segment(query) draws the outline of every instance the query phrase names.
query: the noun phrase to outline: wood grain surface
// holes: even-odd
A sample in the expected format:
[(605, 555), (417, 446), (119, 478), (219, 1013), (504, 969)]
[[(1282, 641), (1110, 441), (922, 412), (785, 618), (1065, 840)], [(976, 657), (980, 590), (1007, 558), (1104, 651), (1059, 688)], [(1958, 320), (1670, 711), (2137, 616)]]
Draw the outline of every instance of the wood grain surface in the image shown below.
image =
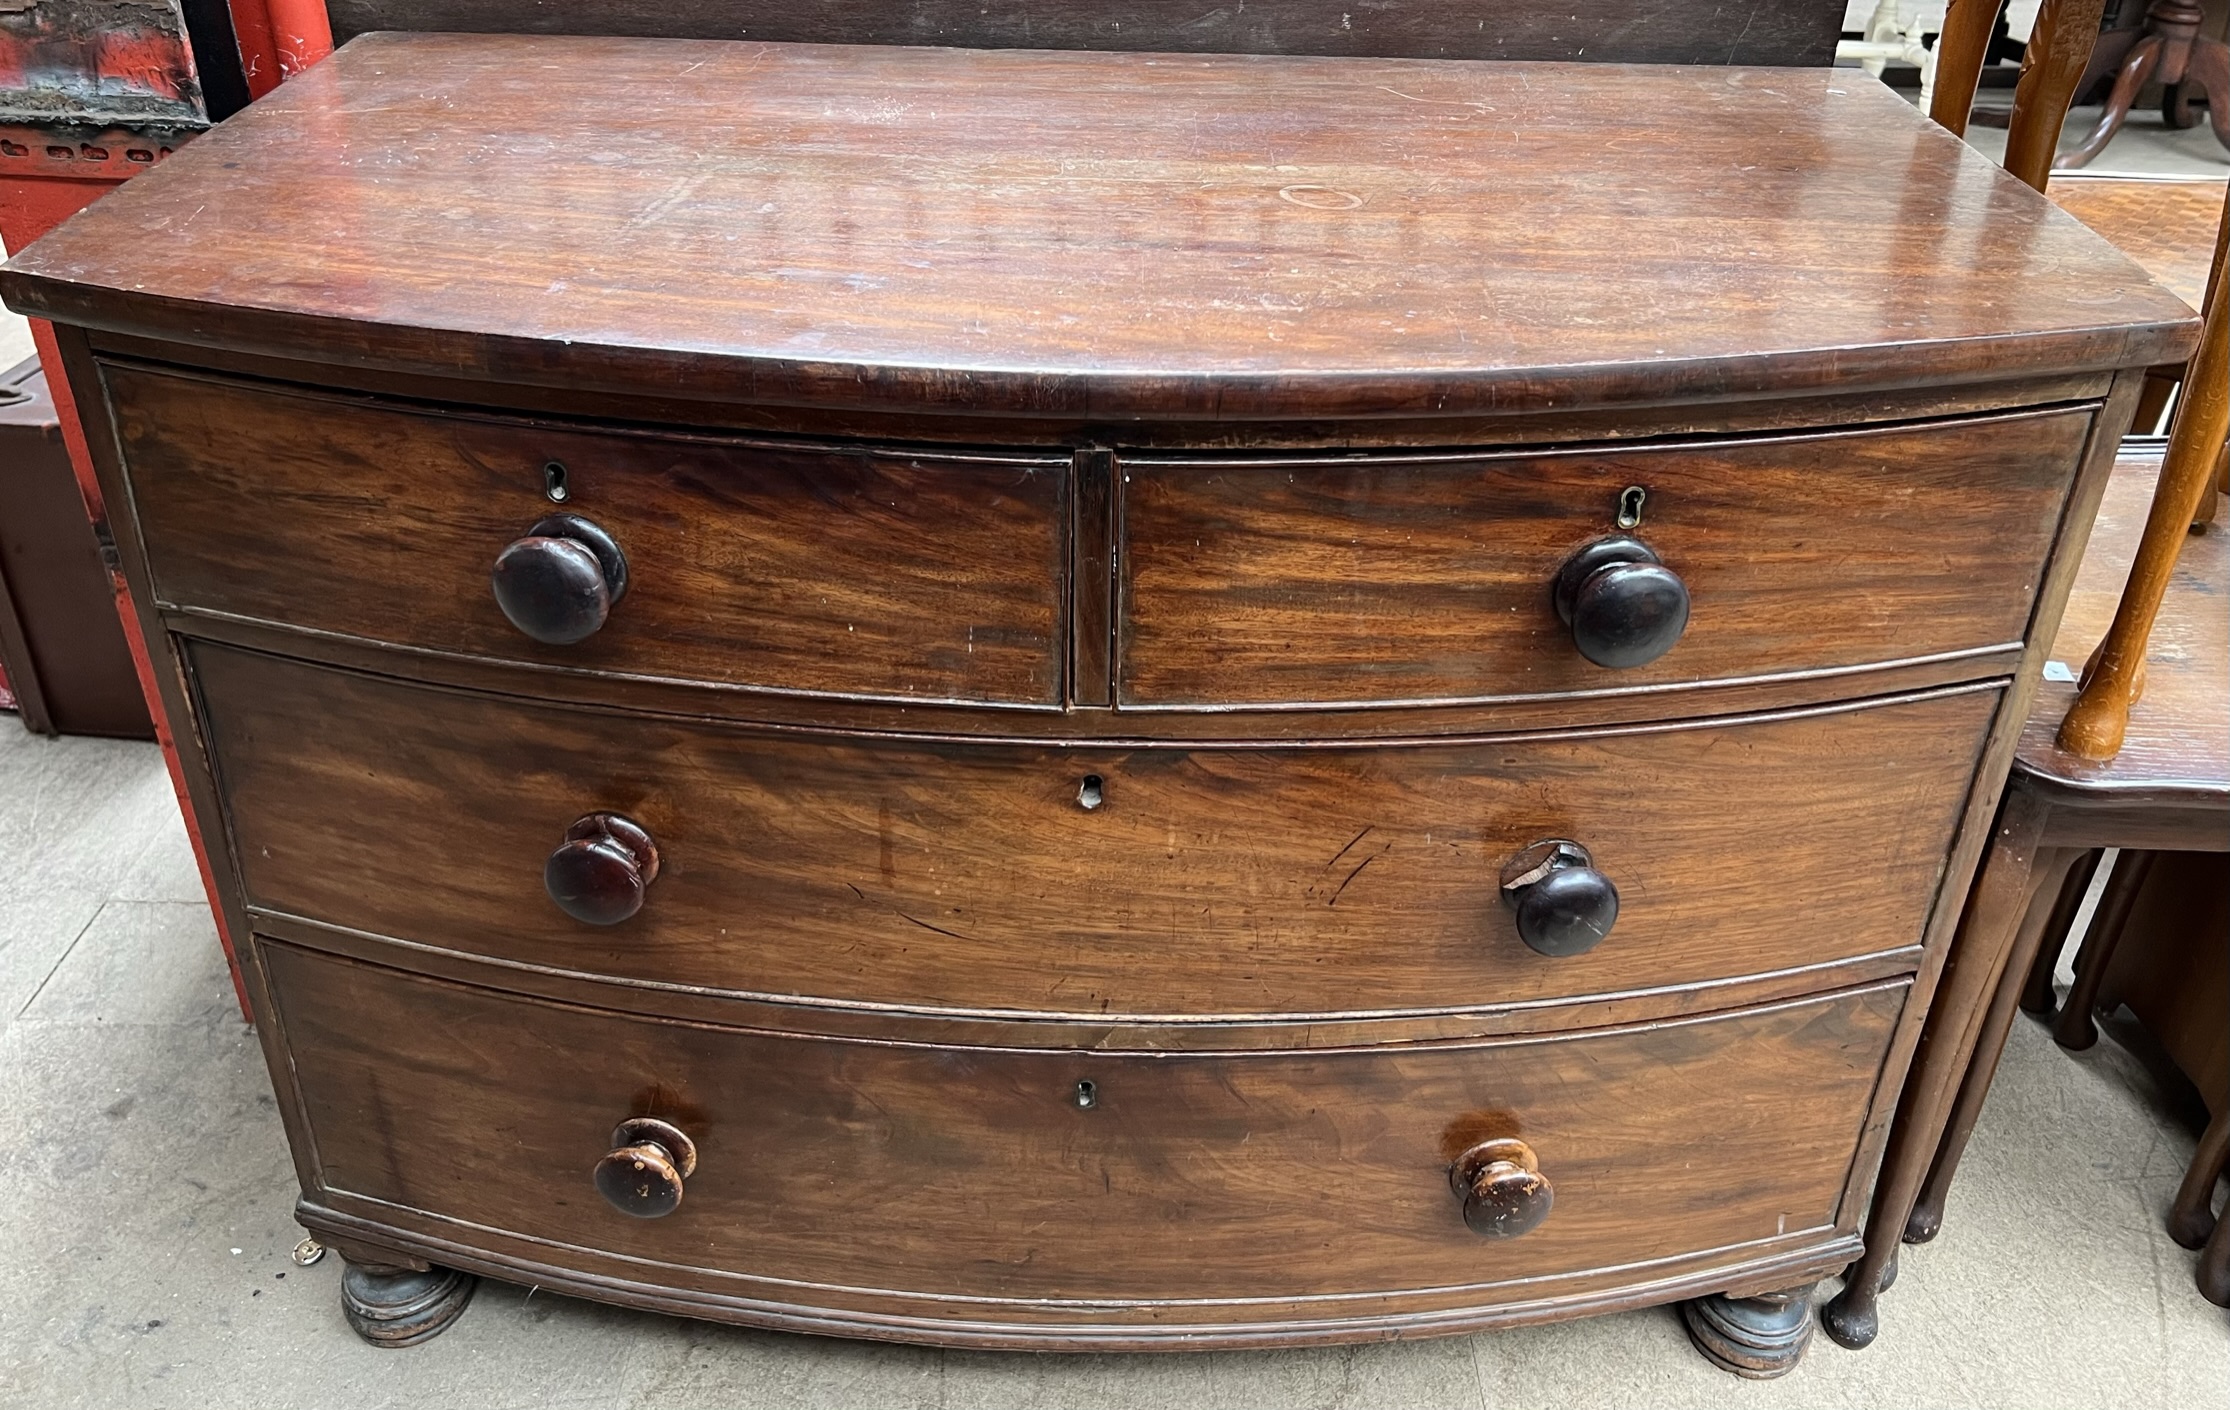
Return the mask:
[[(1626, 690), (1834, 669), (2021, 641), (2091, 416), (2068, 411), (1889, 431), (1652, 449), (1600, 449), (1540, 454), (1245, 461), (1124, 459), (1120, 703), (1136, 707), (1420, 700)], [(1612, 671), (1587, 662), (1552, 608), (1550, 586), (1566, 556), (1596, 537), (1619, 532), (1614, 519), (1627, 486), (1646, 491), (1638, 535), (1686, 582), (1694, 604), (1684, 638), (1650, 665)]]
[[(850, 445), (792, 445), (610, 430), (396, 407), (111, 364), (103, 375), (161, 601), (387, 642), (570, 669), (835, 693), (1052, 705), (1062, 696), (1068, 454), (936, 454)], [(599, 523), (627, 555), (628, 589), (601, 631), (569, 646), (540, 645), (507, 621), (489, 586), (496, 557), (545, 515), (564, 511)], [(566, 466), (566, 500), (545, 497), (545, 465)]]
[(2142, 266), (2145, 271), (2196, 310), (2203, 301), (2214, 241), (2223, 212), (2223, 178), (2121, 178), (2062, 172), (2054, 174), (2047, 192), (2052, 200)]
[(363, 37), (15, 257), (0, 291), (18, 310), (91, 326), (381, 368), (719, 400), (1132, 419), (1451, 415), (1773, 396), (2167, 363), (2189, 354), (2190, 312), (2101, 240), (1870, 79), (1841, 71), (962, 50), (549, 37), (392, 34)]
[(1707, 6), (1655, 4), (1647, 0), (1596, 0), (1584, 6), (1543, 7), (1520, 0), (1399, 0), (1358, 6), (1353, 0), (1261, 0), (1204, 9), (1196, 0), (1067, 0), (1051, 5), (1023, 0), (819, 0), (805, 6), (773, 0), (672, 0), (655, 8), (625, 0), (330, 0), (328, 8), (336, 41), (379, 30), (588, 34), (771, 41), (938, 45), (980, 48), (1206, 52), (1767, 65), (1831, 63), (1842, 12), (1838, 0), (1740, 0)]
[(2055, 678), (2080, 673), (2112, 621), (2149, 509), (2161, 462), (2157, 448), (2124, 454), (2117, 462), (2049, 656), (2064, 668), (2048, 672), (2021, 737), (2016, 768), (2037, 781), (2072, 796), (2171, 795), (2230, 807), (2230, 672), (2230, 549), (2220, 526), (2186, 538), (2149, 640), (2143, 693), (2131, 708), (2123, 745), (2115, 757), (2101, 762), (2080, 758), (2058, 748), (2056, 733), (2077, 692), (2074, 682)]
[[(1904, 985), (1888, 984), (1705, 1020), (1599, 1031), (1569, 1038), (1298, 1053), (1128, 1055), (850, 1042), (642, 1019), (532, 1001), (317, 955), (261, 941), (320, 1173), (313, 1195), (344, 1194), (582, 1250), (626, 1254), (673, 1286), (714, 1279), (779, 1299), (838, 1304), (878, 1290), (925, 1295), (914, 1310), (929, 1317), (1130, 1322), (1267, 1320), (1308, 1310), (1231, 1301), (1461, 1289), (1473, 1305), (1541, 1295), (1523, 1282), (1618, 1265), (1631, 1281), (1650, 1261), (1839, 1227), (1843, 1184)], [(1446, 1172), (1462, 1150), (1497, 1135), (1523, 1138), (1557, 1192), (1548, 1220), (1521, 1238), (1487, 1241), (1468, 1232)], [(590, 1183), (619, 1119), (652, 1114), (686, 1131), (699, 1156), (678, 1210), (654, 1221), (611, 1212)], [(414, 1035), (407, 1062), (393, 1053), (396, 1033)]]
[[(1452, 1010), (1661, 988), (1856, 958), (1917, 944), (1998, 695), (1994, 687), (1748, 723), (1393, 747), (1256, 748), (996, 745), (756, 732), (699, 722), (570, 709), (420, 687), (199, 644), (191, 655), (249, 905), (424, 944), (611, 977), (823, 1002), (1115, 1018)], [(1498, 892), (1504, 862), (1536, 840), (1579, 840), (1624, 899), (1613, 935), (1587, 954), (1551, 960), (1525, 947)], [(627, 816), (655, 838), (660, 870), (635, 918), (607, 928), (571, 921), (543, 893), (544, 862), (578, 817), (599, 811)], [(1079, 794), (1096, 777), (1101, 803), (1087, 810)]]

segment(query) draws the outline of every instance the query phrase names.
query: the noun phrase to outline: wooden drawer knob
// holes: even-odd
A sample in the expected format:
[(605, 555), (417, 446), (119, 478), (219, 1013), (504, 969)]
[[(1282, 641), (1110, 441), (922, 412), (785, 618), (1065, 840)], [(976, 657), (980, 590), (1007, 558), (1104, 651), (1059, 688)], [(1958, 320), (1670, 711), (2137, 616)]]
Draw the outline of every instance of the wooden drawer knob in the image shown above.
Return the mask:
[(1451, 1186), (1462, 1202), (1464, 1220), (1473, 1233), (1486, 1238), (1516, 1238), (1536, 1228), (1550, 1213), (1554, 1197), (1551, 1183), (1541, 1174), (1534, 1151), (1520, 1139), (1504, 1138), (1484, 1142), (1465, 1151), (1450, 1168)]
[(1593, 867), (1590, 851), (1575, 841), (1553, 839), (1535, 843), (1511, 859), (1502, 870), (1501, 887), (1505, 902), (1514, 910), (1519, 935), (1530, 948), (1545, 956), (1564, 957), (1586, 953), (1609, 935), (1619, 913), (1618, 890), (1606, 875)]
[(567, 829), (564, 840), (545, 862), (545, 889), (554, 903), (572, 918), (593, 925), (615, 925), (633, 916), (642, 906), (647, 889), (659, 873), (659, 855), (652, 837), (640, 825), (615, 814), (595, 813), (579, 819)]
[(1561, 566), (1552, 590), (1557, 615), (1570, 627), (1576, 647), (1591, 663), (1610, 668), (1632, 668), (1654, 661), (1670, 650), (1683, 636), (1691, 605), (1685, 584), (1643, 541), (1625, 534), (1598, 539), (1580, 548)]
[(697, 1153), (693, 1140), (678, 1128), (656, 1118), (640, 1117), (621, 1122), (612, 1136), (614, 1148), (597, 1163), (594, 1174), (596, 1189), (614, 1209), (629, 1216), (646, 1219), (664, 1217), (679, 1207), (684, 1194), (684, 1181), (696, 1171)]
[(602, 528), (579, 516), (560, 514), (539, 521), (498, 555), (492, 574), (494, 596), (509, 622), (535, 641), (556, 645), (573, 644), (593, 634), (603, 625), (612, 607), (625, 595), (628, 579), (626, 561), (615, 541)]

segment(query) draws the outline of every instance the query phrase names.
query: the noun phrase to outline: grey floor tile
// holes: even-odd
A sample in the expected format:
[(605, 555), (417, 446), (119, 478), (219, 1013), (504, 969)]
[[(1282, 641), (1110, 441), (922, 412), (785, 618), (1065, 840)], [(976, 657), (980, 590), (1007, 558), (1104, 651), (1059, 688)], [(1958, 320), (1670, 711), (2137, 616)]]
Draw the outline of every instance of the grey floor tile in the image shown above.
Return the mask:
[(203, 902), (146, 902), (110, 900), (104, 904), (20, 1015), (27, 1021), (87, 1024), (210, 1022), (220, 1018), (239, 1019), (211, 912)]
[(0, 897), (0, 1035), (6, 1030), (52, 977), (71, 947), (91, 924), (104, 903), (97, 894), (68, 888), (49, 888)]
[(176, 801), (159, 752), (153, 743), (75, 738), (48, 739), (25, 734), (10, 720), (0, 719), (0, 853), (12, 862), (0, 881), (0, 906), (15, 896), (48, 889), (90, 891), (105, 896), (130, 872), (150, 843), (175, 825)]
[[(2204, 122), (2188, 130), (2167, 129), (2156, 110), (2133, 112), (2130, 120), (2086, 170), (2101, 174), (2173, 174), (2222, 176), (2230, 173), (2230, 154), (2215, 140)], [(2059, 150), (2064, 152), (2079, 144), (2097, 122), (2101, 109), (2095, 105), (2072, 109), (2063, 126)], [(1995, 160), (2002, 159), (2007, 136), (2006, 129), (1974, 125), (1966, 133), (1969, 143)], [(2010, 107), (2010, 97), (1991, 94), (1980, 101), (1982, 106)]]
[(142, 850), (112, 887), (110, 895), (121, 900), (186, 902), (206, 905), (208, 900), (180, 812), (174, 807), (161, 811), (160, 824), (147, 839)]

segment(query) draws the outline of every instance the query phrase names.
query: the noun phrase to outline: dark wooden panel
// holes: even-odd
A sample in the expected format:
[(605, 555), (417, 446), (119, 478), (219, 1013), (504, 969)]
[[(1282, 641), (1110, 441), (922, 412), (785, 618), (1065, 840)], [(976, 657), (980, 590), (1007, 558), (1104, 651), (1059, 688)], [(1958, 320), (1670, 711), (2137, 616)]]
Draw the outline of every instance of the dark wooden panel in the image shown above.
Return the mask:
[[(103, 374), (161, 600), (375, 640), (556, 667), (824, 692), (1058, 705), (1062, 685), (1065, 455), (950, 455), (615, 432), (411, 409), (110, 365)], [(495, 557), (545, 515), (563, 510), (601, 524), (626, 553), (629, 587), (600, 631), (567, 647), (539, 645), (507, 621), (489, 587)], [(545, 497), (546, 464), (566, 466), (567, 499), (560, 505)]]
[(353, 365), (668, 397), (1119, 421), (1435, 417), (1868, 390), (2157, 364), (2186, 357), (2197, 330), (2190, 311), (2103, 242), (1872, 80), (1837, 71), (1120, 54), (406, 33), (360, 39), (15, 257), (0, 289), (19, 309), (121, 331)]
[[(1825, 963), (1915, 945), (1995, 702), (1995, 688), (1751, 723), (1397, 747), (1261, 748), (988, 745), (769, 734), (693, 722), (568, 709), (436, 690), (197, 644), (193, 656), (250, 904), (422, 943), (603, 975), (779, 996), (937, 1008), (1120, 1016), (1315, 1013), (1484, 1007), (1669, 986)], [(1577, 839), (1625, 895), (1615, 932), (1589, 954), (1549, 960), (1524, 947), (1498, 894), (1503, 862), (1539, 839)], [(569, 921), (543, 893), (543, 863), (576, 818), (602, 810), (634, 819), (655, 837), (661, 867), (638, 915), (609, 929)], [(1100, 778), (1101, 806), (1079, 804), (1086, 777)]]
[[(1146, 1055), (862, 1043), (653, 1021), (503, 996), (262, 943), (280, 1020), (294, 1036), (294, 1075), (314, 1138), (322, 1189), (364, 1196), (550, 1242), (641, 1258), (658, 1282), (686, 1282), (696, 1269), (799, 1281), (776, 1291), (784, 1303), (868, 1288), (953, 1297), (936, 1318), (1275, 1320), (1304, 1308), (1170, 1304), (1175, 1300), (1473, 1288), (1480, 1305), (1539, 1294), (1516, 1281), (1644, 1262), (1836, 1226), (1840, 1193), (1904, 988), (1900, 983), (1719, 1017), (1561, 1039), (1296, 1053)], [(1547, 1222), (1517, 1239), (1484, 1241), (1465, 1230), (1446, 1169), (1469, 1144), (1498, 1135), (1525, 1140), (1556, 1191)], [(589, 1181), (619, 1119), (651, 1112), (684, 1129), (700, 1156), (674, 1215), (641, 1221), (608, 1210)], [(1084, 1299), (1145, 1301), (1127, 1311)]]
[(1722, 4), (1666, 4), (1643, 0), (1595, 0), (1579, 6), (1542, 6), (1526, 0), (1413, 0), (1360, 4), (1352, 0), (1262, 0), (1209, 7), (1193, 0), (913, 0), (683, 0), (654, 7), (632, 0), (328, 0), (336, 41), (379, 30), (603, 35), (794, 42), (933, 45), (979, 48), (1205, 52), (1692, 64), (1823, 65), (1831, 62), (1842, 15), (1840, 0), (1736, 0)]
[[(1687, 447), (1456, 458), (1126, 462), (1122, 703), (1181, 707), (1467, 698), (1639, 689), (1884, 662), (2021, 641), (2091, 416), (2085, 410), (1902, 430)], [(1587, 662), (1552, 608), (1550, 587), (1564, 558), (1589, 540), (1610, 533), (1624, 487), (1647, 491), (1639, 533), (1687, 583), (1694, 605), (1685, 637), (1650, 665), (1613, 671)]]

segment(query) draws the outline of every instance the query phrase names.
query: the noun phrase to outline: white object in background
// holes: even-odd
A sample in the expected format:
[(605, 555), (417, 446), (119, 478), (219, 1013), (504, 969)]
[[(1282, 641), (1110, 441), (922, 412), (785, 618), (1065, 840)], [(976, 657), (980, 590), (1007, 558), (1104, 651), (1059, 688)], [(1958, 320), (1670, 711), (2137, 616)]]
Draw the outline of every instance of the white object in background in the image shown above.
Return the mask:
[[(1940, 36), (1949, 0), (1873, 0), (1847, 0), (1843, 30), (1860, 32), (1862, 39), (1839, 41), (1837, 60), (1855, 62), (1878, 78), (1890, 62), (1917, 67), (1921, 76), (1920, 107), (1925, 111), (1931, 104), (1936, 63), (1935, 48), (1925, 42), (1929, 36)], [(2043, 0), (2012, 0), (2007, 7), (2008, 38), (2026, 43)]]
[(1878, 78), (1890, 62), (1917, 67), (1921, 77), (1920, 107), (1925, 111), (1931, 102), (1936, 64), (1935, 50), (1923, 42), (1928, 35), (1940, 34), (1947, 5), (1940, 0), (1878, 0), (1869, 14), (1854, 26), (1854, 12), (1861, 10), (1863, 0), (1858, 0), (1846, 9), (1845, 28), (1858, 27), (1863, 38), (1838, 42), (1837, 60), (1853, 61)]

